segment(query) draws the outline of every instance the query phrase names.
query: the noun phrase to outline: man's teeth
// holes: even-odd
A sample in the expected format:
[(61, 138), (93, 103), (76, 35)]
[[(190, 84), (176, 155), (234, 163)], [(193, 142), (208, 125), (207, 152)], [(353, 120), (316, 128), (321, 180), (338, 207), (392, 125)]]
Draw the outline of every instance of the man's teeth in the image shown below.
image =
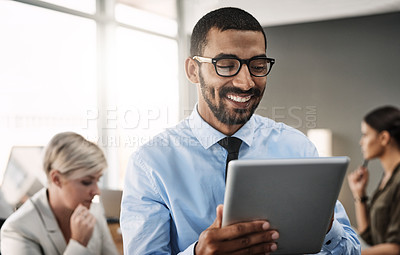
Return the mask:
[(251, 97), (250, 95), (245, 97), (236, 96), (232, 95), (228, 95), (227, 97), (232, 100), (236, 102), (238, 102), (243, 103), (249, 101)]

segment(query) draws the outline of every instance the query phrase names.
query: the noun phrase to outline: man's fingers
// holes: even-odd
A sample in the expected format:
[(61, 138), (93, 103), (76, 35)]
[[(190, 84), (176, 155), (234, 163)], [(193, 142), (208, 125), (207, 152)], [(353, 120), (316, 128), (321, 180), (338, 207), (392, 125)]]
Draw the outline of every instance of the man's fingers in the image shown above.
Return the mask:
[(261, 244), (246, 248), (229, 254), (235, 255), (239, 255), (256, 254), (268, 254), (277, 250), (277, 244), (275, 243), (272, 243), (268, 244)]
[(222, 253), (231, 253), (240, 251), (241, 252), (236, 254), (264, 254), (276, 250), (276, 241), (279, 237), (279, 233), (275, 230), (270, 229), (270, 225), (269, 222), (263, 221), (256, 221), (233, 224), (222, 228), (217, 227), (220, 223), (222, 211), (217, 210), (217, 218), (211, 226), (200, 235), (199, 240), (196, 246), (196, 253), (198, 254), (205, 253), (203, 254)]
[(213, 253), (217, 252), (239, 254), (265, 254), (276, 250), (277, 248), (276, 240), (280, 237), (276, 230), (271, 230), (269, 222), (263, 221), (262, 220), (233, 224), (222, 228), (223, 205), (219, 205), (216, 209), (216, 218), (212, 225), (200, 235), (199, 240), (195, 248), (197, 253)]
[[(239, 250), (243, 250), (249, 249), (259, 252), (267, 252), (271, 251), (270, 248), (273, 243), (279, 238), (279, 233), (274, 230), (269, 231), (265, 231), (231, 240), (225, 242), (226, 252)], [(253, 252), (249, 254), (254, 254)]]
[(221, 204), (217, 206), (216, 211), (216, 218), (213, 223), (209, 228), (221, 228), (222, 222), (223, 206), (222, 204)]
[(253, 222), (249, 222), (239, 223), (227, 226), (223, 228), (224, 230), (219, 233), (219, 236), (221, 240), (225, 240), (234, 239), (250, 234), (260, 232), (264, 232), (270, 228), (270, 224), (268, 222), (264, 221), (251, 221)]
[(221, 228), (222, 224), (223, 209), (223, 205), (218, 205), (216, 209), (216, 222), (215, 220), (216, 226), (217, 228)]

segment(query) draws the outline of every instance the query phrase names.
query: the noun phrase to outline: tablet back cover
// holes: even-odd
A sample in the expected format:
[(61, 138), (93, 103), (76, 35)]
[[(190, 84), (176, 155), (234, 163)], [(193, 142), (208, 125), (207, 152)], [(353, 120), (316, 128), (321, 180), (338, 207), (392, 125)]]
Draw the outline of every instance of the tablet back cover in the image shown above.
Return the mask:
[(232, 160), (229, 165), (225, 195), (223, 218), (223, 226), (235, 223), (261, 219), (268, 220), (273, 228), (278, 230), (280, 234), (278, 241), (278, 250), (272, 254), (293, 254), (316, 253), (321, 249), (342, 184), (349, 161), (348, 157), (332, 157), (326, 158), (283, 159), (261, 160)]

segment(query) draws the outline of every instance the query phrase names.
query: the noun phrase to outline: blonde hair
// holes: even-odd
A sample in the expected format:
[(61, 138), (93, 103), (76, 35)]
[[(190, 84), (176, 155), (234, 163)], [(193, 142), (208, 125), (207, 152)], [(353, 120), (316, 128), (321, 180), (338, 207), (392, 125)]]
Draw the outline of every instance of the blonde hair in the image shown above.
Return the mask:
[(87, 140), (80, 135), (72, 132), (65, 132), (57, 134), (53, 137), (47, 146), (44, 157), (44, 170), (49, 180), (50, 180), (49, 175), (52, 170), (57, 170), (69, 179), (77, 179), (95, 173), (104, 171), (107, 167), (107, 162), (101, 149), (95, 144)]

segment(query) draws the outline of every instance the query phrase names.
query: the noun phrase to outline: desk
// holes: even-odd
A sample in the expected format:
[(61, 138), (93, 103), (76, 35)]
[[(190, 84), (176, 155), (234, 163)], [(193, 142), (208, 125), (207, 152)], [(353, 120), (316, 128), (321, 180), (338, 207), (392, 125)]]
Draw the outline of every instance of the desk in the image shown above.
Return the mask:
[(121, 255), (123, 255), (123, 245), (122, 236), (119, 223), (115, 222), (117, 223), (108, 223), (108, 227), (109, 229), (115, 244), (117, 248), (117, 249)]

